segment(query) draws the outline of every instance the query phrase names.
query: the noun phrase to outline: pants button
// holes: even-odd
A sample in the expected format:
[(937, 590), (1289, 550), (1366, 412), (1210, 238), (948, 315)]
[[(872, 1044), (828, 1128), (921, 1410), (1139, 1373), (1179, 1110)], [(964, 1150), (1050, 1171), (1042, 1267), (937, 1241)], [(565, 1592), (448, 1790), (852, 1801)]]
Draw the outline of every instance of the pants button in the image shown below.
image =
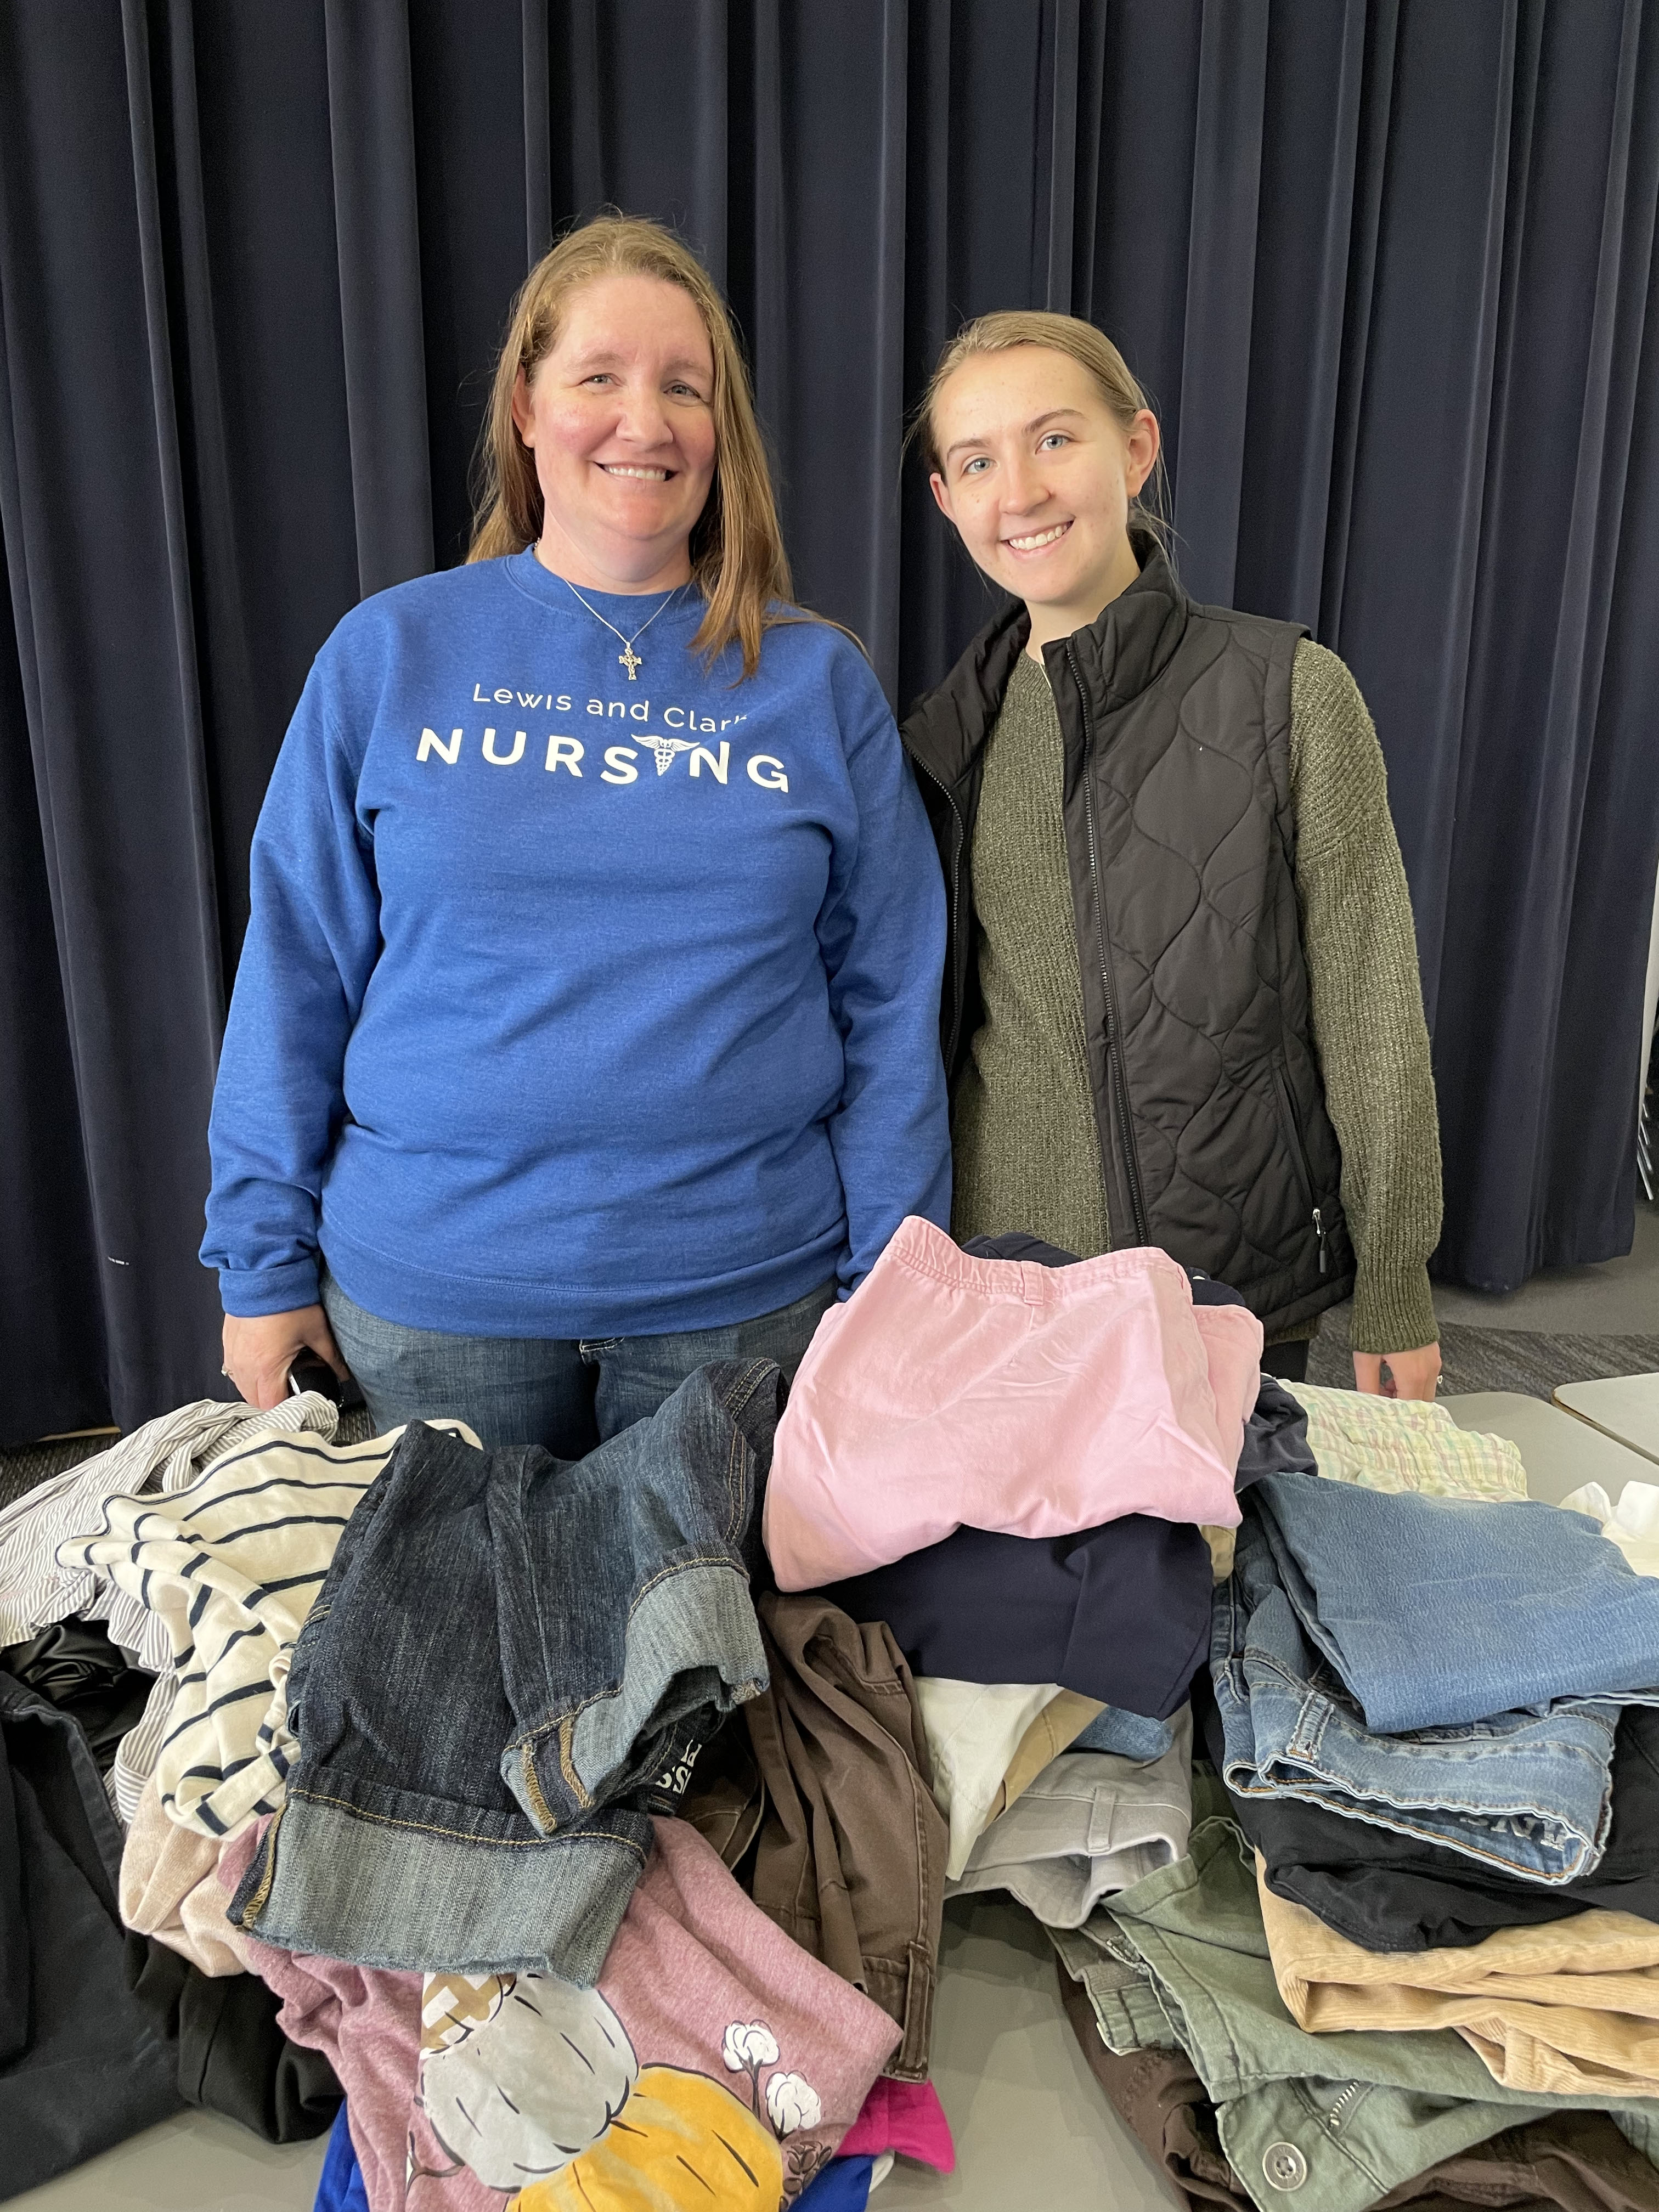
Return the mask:
[(1308, 2167), (1304, 2156), (1296, 2146), (1287, 2142), (1280, 2141), (1270, 2146), (1263, 2155), (1262, 2168), (1267, 2183), (1274, 2190), (1285, 2192), (1294, 2191), (1301, 2187), (1308, 2177)]

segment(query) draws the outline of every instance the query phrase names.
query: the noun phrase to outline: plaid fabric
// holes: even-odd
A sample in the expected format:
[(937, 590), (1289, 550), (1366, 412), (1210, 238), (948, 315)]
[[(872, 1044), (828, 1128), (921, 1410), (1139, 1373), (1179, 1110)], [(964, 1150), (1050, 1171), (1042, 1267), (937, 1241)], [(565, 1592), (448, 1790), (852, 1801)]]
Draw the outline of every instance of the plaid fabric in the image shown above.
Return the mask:
[(1506, 1502), (1528, 1496), (1525, 1468), (1516, 1445), (1504, 1437), (1462, 1431), (1443, 1407), (1424, 1401), (1391, 1401), (1360, 1393), (1299, 1383), (1285, 1385), (1308, 1415), (1308, 1437), (1322, 1476), (1376, 1491)]

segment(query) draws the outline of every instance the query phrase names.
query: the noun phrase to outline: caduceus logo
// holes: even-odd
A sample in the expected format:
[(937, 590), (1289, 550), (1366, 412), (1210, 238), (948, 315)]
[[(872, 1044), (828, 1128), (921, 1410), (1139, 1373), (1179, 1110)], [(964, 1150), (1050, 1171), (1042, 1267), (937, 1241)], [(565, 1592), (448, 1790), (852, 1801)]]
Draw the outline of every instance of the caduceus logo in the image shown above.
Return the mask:
[(693, 749), (689, 742), (679, 738), (630, 732), (630, 741), (648, 747), (654, 756), (659, 777), (669, 769), (676, 755)]

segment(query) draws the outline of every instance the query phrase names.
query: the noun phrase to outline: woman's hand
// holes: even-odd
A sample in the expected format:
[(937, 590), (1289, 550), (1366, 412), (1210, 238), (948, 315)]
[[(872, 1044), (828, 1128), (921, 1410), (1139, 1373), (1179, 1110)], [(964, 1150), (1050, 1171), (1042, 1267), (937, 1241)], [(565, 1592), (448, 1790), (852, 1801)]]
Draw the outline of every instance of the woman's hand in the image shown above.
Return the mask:
[(223, 1330), (224, 1370), (248, 1404), (263, 1411), (275, 1408), (288, 1397), (288, 1369), (299, 1352), (308, 1347), (317, 1352), (343, 1377), (347, 1372), (321, 1304), (313, 1304), (299, 1310), (258, 1317), (226, 1316)]
[[(1434, 1400), (1441, 1370), (1441, 1354), (1437, 1342), (1419, 1349), (1378, 1355), (1355, 1352), (1352, 1356), (1357, 1389), (1362, 1393), (1400, 1399)], [(1386, 1382), (1382, 1372), (1385, 1363), (1390, 1372)]]

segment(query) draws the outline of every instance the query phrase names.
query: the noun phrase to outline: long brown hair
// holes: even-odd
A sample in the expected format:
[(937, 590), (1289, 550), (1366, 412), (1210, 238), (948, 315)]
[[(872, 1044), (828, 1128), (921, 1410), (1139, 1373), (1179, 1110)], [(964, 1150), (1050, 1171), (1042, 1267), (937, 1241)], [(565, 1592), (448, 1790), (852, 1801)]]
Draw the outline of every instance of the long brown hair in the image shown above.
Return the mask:
[[(1037, 309), (992, 312), (967, 323), (945, 347), (932, 374), (912, 425), (912, 435), (918, 435), (930, 470), (940, 469), (934, 416), (939, 394), (951, 376), (969, 357), (1024, 345), (1046, 348), (1068, 356), (1092, 376), (1119, 428), (1127, 434), (1135, 415), (1142, 410), (1155, 412), (1146, 392), (1113, 342), (1090, 323), (1074, 317)], [(1161, 450), (1147, 483), (1129, 504), (1129, 524), (1152, 535), (1167, 556), (1170, 552), (1167, 481)]]
[(475, 523), (467, 559), (473, 562), (520, 552), (541, 537), (544, 507), (532, 455), (520, 439), (512, 413), (518, 372), (528, 378), (558, 341), (565, 305), (576, 288), (597, 277), (617, 274), (647, 276), (677, 285), (691, 296), (704, 325), (714, 360), (712, 404), (716, 435), (715, 471), (707, 503), (688, 541), (693, 577), (707, 606), (692, 647), (711, 660), (735, 639), (741, 643), (745, 678), (758, 667), (763, 632), (775, 622), (801, 618), (793, 608), (791, 579), (764, 448), (744, 361), (726, 307), (708, 275), (687, 246), (658, 222), (609, 212), (569, 233), (531, 270), (513, 303), (475, 464)]

